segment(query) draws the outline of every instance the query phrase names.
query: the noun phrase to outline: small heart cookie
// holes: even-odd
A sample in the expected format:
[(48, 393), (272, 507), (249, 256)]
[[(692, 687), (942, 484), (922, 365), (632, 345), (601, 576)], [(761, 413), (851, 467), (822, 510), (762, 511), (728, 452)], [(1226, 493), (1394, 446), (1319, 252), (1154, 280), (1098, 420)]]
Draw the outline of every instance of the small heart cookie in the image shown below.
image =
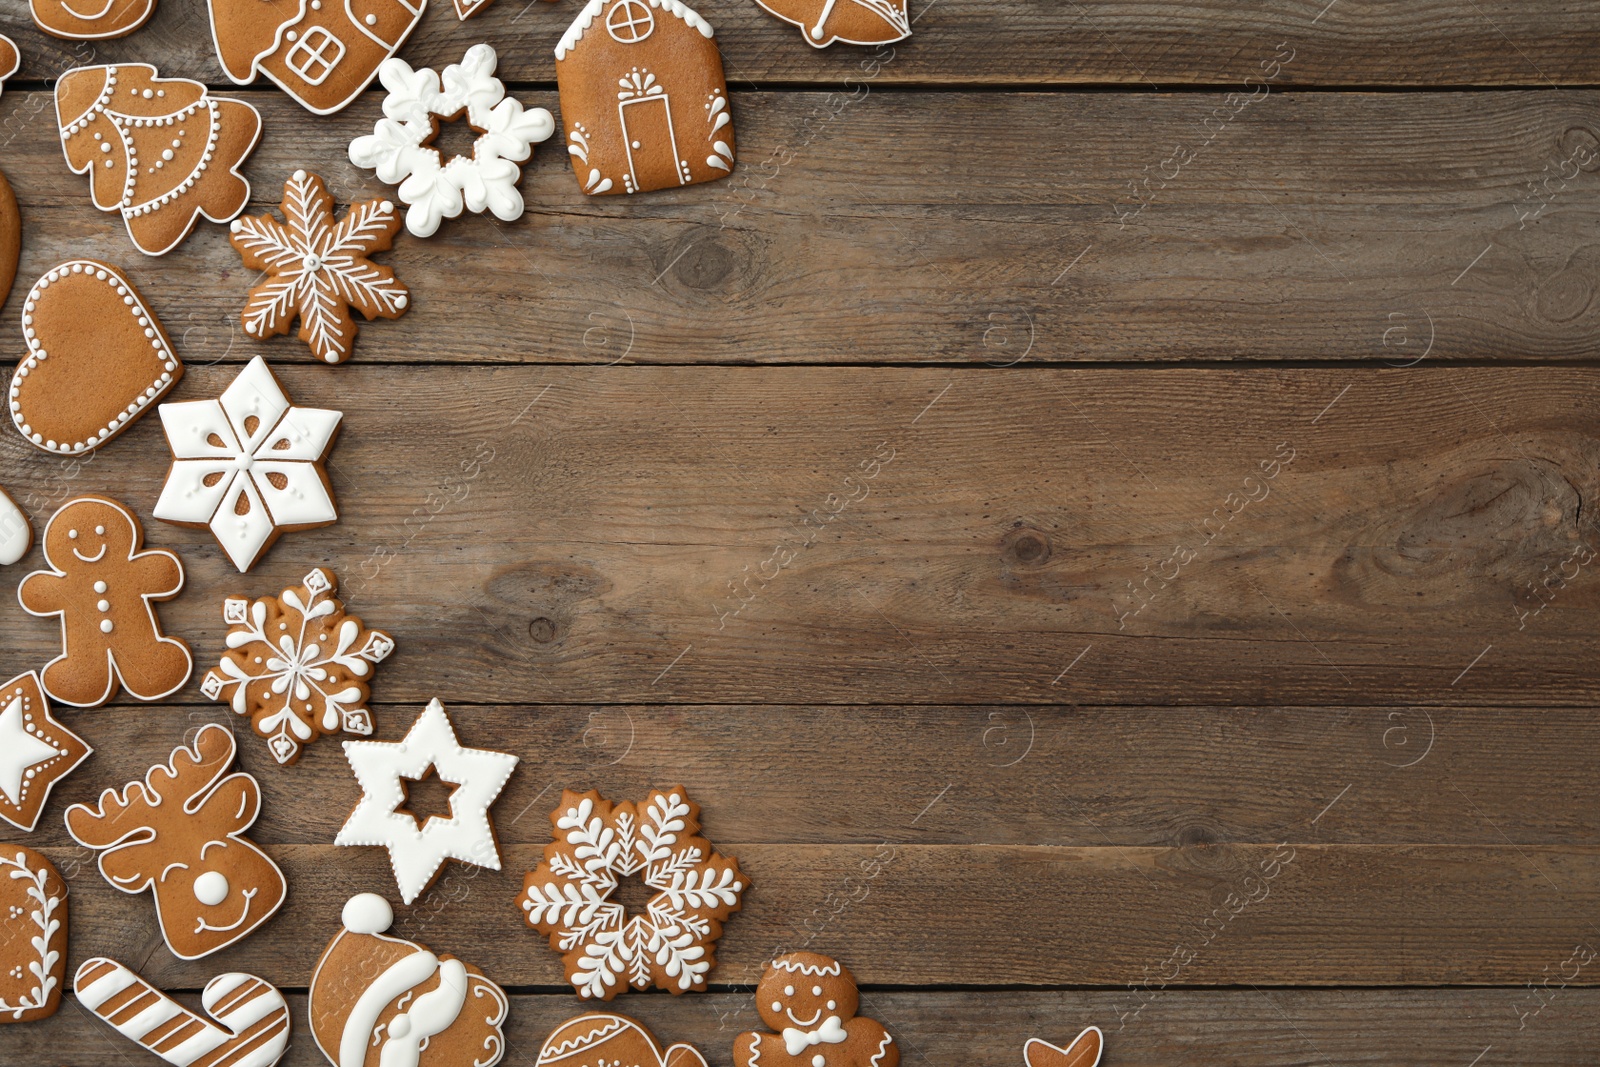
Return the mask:
[(23, 308), (23, 330), (29, 350), (13, 376), (9, 399), (12, 418), (24, 437), (41, 450), (70, 455), (82, 454), (100, 447), (131, 425), (182, 377), (183, 367), (159, 321), (124, 274), (110, 265), (88, 259), (64, 262), (44, 275), (31, 290)]

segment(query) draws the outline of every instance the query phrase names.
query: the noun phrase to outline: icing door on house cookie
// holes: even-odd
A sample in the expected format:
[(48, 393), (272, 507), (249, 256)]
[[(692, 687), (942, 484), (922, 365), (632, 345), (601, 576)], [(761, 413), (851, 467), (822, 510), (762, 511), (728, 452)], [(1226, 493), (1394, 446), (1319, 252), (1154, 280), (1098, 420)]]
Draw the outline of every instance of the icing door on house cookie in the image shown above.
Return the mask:
[(663, 94), (651, 96), (634, 96), (619, 102), (619, 113), (628, 152), (629, 172), (633, 188), (644, 189), (662, 188), (684, 183), (679, 175), (677, 150), (667, 97)]

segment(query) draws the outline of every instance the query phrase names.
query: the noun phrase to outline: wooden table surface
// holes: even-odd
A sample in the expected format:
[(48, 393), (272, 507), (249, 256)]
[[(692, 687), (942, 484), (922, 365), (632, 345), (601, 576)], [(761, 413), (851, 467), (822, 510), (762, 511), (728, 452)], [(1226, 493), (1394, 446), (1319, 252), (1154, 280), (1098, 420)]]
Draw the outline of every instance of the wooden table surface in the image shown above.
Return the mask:
[[(111, 493), (145, 518), (149, 543), (181, 552), (189, 585), (162, 617), (207, 666), (221, 650), (223, 596), (273, 594), (319, 565), (340, 574), (353, 610), (398, 640), (373, 689), (378, 738), (398, 739), (429, 697), (445, 701), (465, 742), (523, 758), (494, 811), (505, 869), (455, 867), (397, 921), (398, 932), (475, 963), (513, 992), (507, 1063), (530, 1065), (550, 1028), (582, 1007), (514, 903), (564, 786), (626, 798), (680, 782), (702, 806), (707, 836), (742, 862), (756, 886), (725, 934), (708, 996), (627, 995), (614, 1005), (730, 1067), (732, 1035), (755, 1023), (751, 990), (772, 950), (805, 946), (846, 960), (914, 1067), (1018, 1066), (1023, 1040), (1103, 1027), (1112, 1065), (1566, 1065), (1594, 1061), (1600, 1042), (1600, 813), (1596, 656), (1600, 380), (1592, 368), (1600, 317), (1600, 4), (1590, 0), (912, 0), (916, 36), (893, 47), (815, 51), (748, 0), (704, 2), (729, 72), (741, 157), (730, 181), (634, 198), (583, 198), (555, 141), (524, 170), (528, 214), (514, 224), (468, 215), (386, 254), (416, 300), (405, 319), (366, 326), (350, 364), (318, 367), (297, 339), (255, 343), (236, 326), (250, 274), (211, 224), (163, 259), (143, 258), (62, 161), (48, 89), (73, 64), (141, 60), (254, 101), (266, 132), (247, 169), (261, 211), (297, 166), (322, 174), (341, 203), (386, 193), (344, 150), (378, 115), (377, 93), (316, 119), (272, 87), (232, 88), (214, 60), (202, 0), (162, 0), (153, 22), (126, 39), (76, 47), (37, 34), (21, 0), (6, 0), (0, 23), (25, 58), (0, 100), (0, 160), (26, 217), (22, 266), (3, 318), (14, 325), (27, 285), (60, 259), (86, 253), (124, 266), (163, 318), (190, 369), (174, 398), (215, 397), (250, 356), (266, 355), (298, 403), (342, 408), (345, 428), (329, 466), (342, 521), (283, 539), (249, 575), (236, 575), (207, 534), (148, 521), (169, 456), (154, 417), (85, 462), (60, 461), (0, 432), (0, 480), (40, 524), (73, 494)], [(330, 845), (359, 792), (334, 738), (283, 770), (225, 707), (204, 701), (197, 677), (165, 703), (62, 713), (98, 752), (57, 790), (31, 843), (55, 858), (72, 887), (70, 970), (90, 954), (112, 954), (168, 989), (193, 993), (220, 970), (250, 970), (292, 994), (298, 1032), (285, 1064), (322, 1063), (304, 1024), (308, 975), (351, 892), (396, 893), (383, 852)], [(149, 899), (117, 893), (64, 831), (61, 809), (138, 776), (204, 721), (233, 725), (265, 797), (255, 836), (289, 873), (285, 910), (244, 943), (193, 964), (163, 946)], [(438, 67), (487, 39), (518, 98), (556, 110), (551, 49), (577, 5), (504, 0), (466, 25), (437, 0), (402, 56)], [(0, 1029), (0, 1061), (18, 1065), (156, 1063), (70, 1001), (48, 1022)], [(4, 676), (43, 666), (58, 638), (15, 605), (0, 610)]]

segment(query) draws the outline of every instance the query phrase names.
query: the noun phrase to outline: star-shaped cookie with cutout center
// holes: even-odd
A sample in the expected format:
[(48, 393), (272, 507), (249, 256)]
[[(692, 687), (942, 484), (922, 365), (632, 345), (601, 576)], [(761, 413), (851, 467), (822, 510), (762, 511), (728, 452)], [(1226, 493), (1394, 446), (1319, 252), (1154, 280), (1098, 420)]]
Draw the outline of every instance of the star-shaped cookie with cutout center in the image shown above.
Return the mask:
[[(335, 839), (335, 845), (387, 847), (403, 902), (409, 905), (430, 885), (448, 858), (498, 871), (502, 868), (488, 812), (519, 760), (514, 755), (462, 746), (440, 700), (432, 700), (401, 742), (344, 741), (344, 751), (364, 794)], [(406, 807), (407, 795), (402, 779), (422, 780), (431, 769), (442, 781), (456, 787), (450, 797), (450, 818), (434, 816), (419, 824)]]

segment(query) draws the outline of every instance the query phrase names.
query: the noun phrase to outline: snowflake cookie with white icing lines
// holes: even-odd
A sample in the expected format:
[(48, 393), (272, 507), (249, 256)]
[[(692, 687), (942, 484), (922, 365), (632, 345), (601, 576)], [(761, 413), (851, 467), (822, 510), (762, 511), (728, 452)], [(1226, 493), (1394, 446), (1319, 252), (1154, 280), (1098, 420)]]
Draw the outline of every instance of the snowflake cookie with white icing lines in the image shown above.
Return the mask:
[[(704, 990), (723, 923), (742, 906), (742, 894), (750, 887), (735, 858), (723, 856), (699, 833), (699, 808), (680, 787), (652, 790), (642, 803), (606, 801), (598, 792), (564, 791), (559, 808), (551, 815), (554, 841), (545, 847), (544, 861), (527, 876), (519, 903), (528, 924), (548, 936), (551, 947), (562, 953), (569, 980), (581, 997), (610, 1000), (630, 986), (642, 990), (654, 986), (677, 994)], [(654, 893), (642, 914), (629, 916), (624, 905), (611, 899), (622, 877), (637, 874)]]
[[(435, 233), (442, 219), (458, 217), (464, 208), (478, 214), (487, 210), (505, 222), (521, 217), (525, 205), (517, 184), (522, 173), (519, 164), (531, 158), (534, 144), (547, 140), (555, 130), (554, 117), (544, 108), (525, 109), (518, 100), (506, 96), (503, 84), (494, 75), (498, 57), (491, 46), (479, 43), (468, 50), (460, 63), (447, 66), (441, 75), (430, 68), (415, 69), (399, 58), (389, 58), (379, 68), (379, 78), (388, 93), (383, 103), (384, 117), (375, 124), (373, 133), (352, 140), (348, 158), (358, 167), (373, 170), (383, 182), (399, 186), (397, 196), (407, 207), (405, 225), (414, 236), (427, 237)], [(471, 158), (457, 155), (446, 161), (433, 143), (441, 124), (464, 115), (477, 136)]]
[(278, 596), (250, 600), (233, 596), (224, 601), (224, 621), (231, 626), (226, 638), (228, 651), (202, 681), (201, 691), (211, 699), (229, 703), (235, 713), (251, 717), (255, 733), (267, 739), (269, 749), (280, 765), (296, 762), (303, 747), (321, 735), (339, 732), (370, 736), (374, 725), (366, 705), (373, 668), (394, 650), (394, 640), (382, 631), (367, 629), (359, 617), (346, 614), (343, 603), (334, 596), (338, 581), (331, 573), (314, 568), (298, 587), (287, 588)]
[[(403, 902), (409, 905), (430, 885), (448, 858), (498, 871), (502, 867), (488, 811), (519, 761), (516, 755), (462, 746), (440, 700), (432, 700), (400, 742), (344, 741), (344, 752), (364, 794), (334, 840), (339, 846), (379, 846), (387, 848)], [(404, 781), (421, 781), (431, 773), (455, 787), (450, 796), (450, 818), (434, 815), (420, 822), (406, 807), (408, 796)]]
[(156, 518), (180, 526), (209, 527), (239, 572), (247, 572), (282, 532), (328, 526), (338, 519), (323, 463), (339, 430), (342, 412), (293, 406), (265, 362), (256, 356), (218, 399), (164, 404), (158, 408), (174, 460), (153, 513)]
[(265, 278), (251, 289), (240, 321), (246, 334), (261, 341), (288, 332), (295, 317), (301, 322), (298, 334), (320, 361), (337, 364), (348, 360), (358, 331), (352, 311), (359, 311), (368, 320), (398, 318), (410, 308), (410, 293), (389, 268), (370, 262), (369, 255), (389, 249), (401, 222), (390, 200), (369, 200), (351, 205), (342, 219), (334, 221), (334, 202), (320, 177), (297, 169), (285, 183), (281, 207), (284, 223), (269, 214), (236, 218), (230, 225), (230, 242), (249, 269), (264, 272)]

